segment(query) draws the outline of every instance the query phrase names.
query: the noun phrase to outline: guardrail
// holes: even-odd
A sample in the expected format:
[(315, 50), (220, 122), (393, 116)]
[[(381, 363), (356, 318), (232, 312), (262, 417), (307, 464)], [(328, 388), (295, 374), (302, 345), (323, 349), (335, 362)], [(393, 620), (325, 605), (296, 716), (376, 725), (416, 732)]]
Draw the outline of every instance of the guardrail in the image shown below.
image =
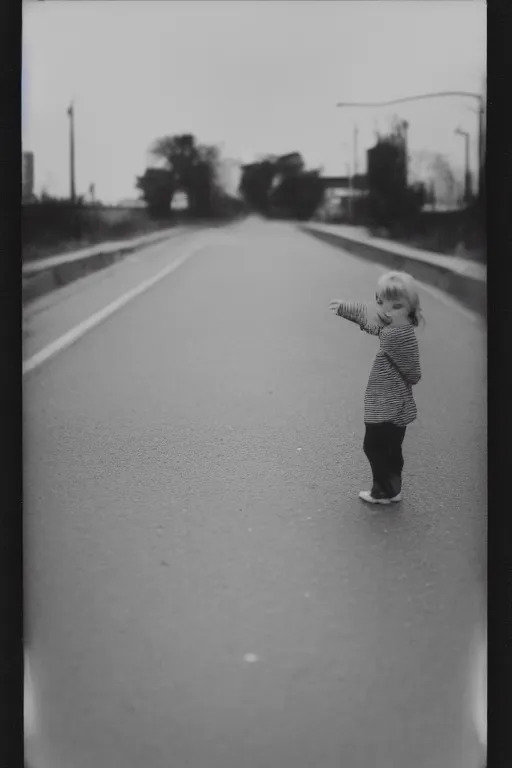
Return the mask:
[(186, 227), (174, 227), (151, 234), (128, 240), (107, 242), (68, 253), (31, 262), (23, 265), (22, 272), (22, 301), (25, 303), (76, 280), (86, 275), (109, 266), (129, 253), (183, 232)]
[(343, 249), (359, 257), (381, 263), (394, 270), (406, 271), (418, 280), (434, 286), (450, 294), (467, 307), (485, 317), (486, 313), (487, 281), (486, 265), (454, 256), (437, 254), (362, 234), (361, 230), (353, 231), (349, 226), (329, 225), (309, 223), (300, 225), (300, 229)]

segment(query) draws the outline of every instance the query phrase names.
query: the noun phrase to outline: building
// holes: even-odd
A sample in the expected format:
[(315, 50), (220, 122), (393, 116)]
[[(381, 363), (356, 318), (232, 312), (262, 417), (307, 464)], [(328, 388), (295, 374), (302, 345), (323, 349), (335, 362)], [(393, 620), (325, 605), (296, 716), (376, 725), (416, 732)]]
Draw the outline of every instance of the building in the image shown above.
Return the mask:
[(34, 199), (34, 154), (31, 152), (22, 152), (22, 201), (28, 201)]
[(323, 201), (317, 211), (317, 218), (326, 221), (342, 221), (349, 220), (353, 215), (355, 201), (358, 201), (367, 196), (367, 179), (365, 175), (359, 174), (352, 177), (345, 176), (333, 177), (321, 177), (321, 181), (324, 189)]
[(368, 187), (373, 191), (380, 194), (393, 196), (407, 189), (408, 183), (408, 174), (407, 123), (403, 121), (395, 126), (393, 133), (387, 136), (379, 137), (376, 144), (367, 151), (367, 163)]
[(367, 177), (363, 174), (358, 174), (352, 177), (346, 176), (326, 176), (320, 177), (325, 190), (331, 189), (350, 190), (361, 192), (367, 191)]

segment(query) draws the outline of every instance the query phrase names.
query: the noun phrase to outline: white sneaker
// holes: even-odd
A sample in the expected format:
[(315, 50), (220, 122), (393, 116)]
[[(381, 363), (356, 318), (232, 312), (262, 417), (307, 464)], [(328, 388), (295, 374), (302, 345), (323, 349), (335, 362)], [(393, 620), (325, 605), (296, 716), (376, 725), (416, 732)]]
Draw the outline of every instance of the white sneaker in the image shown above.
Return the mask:
[(396, 496), (391, 498), (390, 501), (396, 503), (402, 501), (402, 494), (401, 492), (396, 495)]
[(361, 491), (359, 494), (359, 498), (366, 502), (373, 504), (377, 504), (388, 505), (391, 503), (392, 499), (383, 498), (379, 499), (372, 496), (370, 491)]

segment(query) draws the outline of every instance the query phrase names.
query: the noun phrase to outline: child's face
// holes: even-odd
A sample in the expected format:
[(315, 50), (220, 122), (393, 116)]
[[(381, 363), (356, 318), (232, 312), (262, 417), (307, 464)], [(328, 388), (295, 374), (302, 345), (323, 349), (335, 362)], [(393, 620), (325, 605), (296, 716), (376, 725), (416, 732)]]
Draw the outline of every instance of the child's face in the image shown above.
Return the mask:
[(378, 310), (378, 314), (384, 324), (387, 325), (398, 326), (410, 324), (411, 322), (410, 316), (411, 308), (408, 301), (404, 298), (400, 297), (391, 299), (376, 294), (376, 298)]

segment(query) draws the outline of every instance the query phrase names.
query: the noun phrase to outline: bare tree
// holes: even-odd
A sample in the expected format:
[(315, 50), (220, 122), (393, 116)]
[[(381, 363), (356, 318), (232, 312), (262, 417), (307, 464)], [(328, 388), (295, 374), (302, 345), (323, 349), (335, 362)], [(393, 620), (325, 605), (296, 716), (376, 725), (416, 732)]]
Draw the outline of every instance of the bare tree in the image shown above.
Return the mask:
[(457, 183), (455, 175), (445, 155), (429, 150), (423, 150), (411, 154), (409, 169), (411, 180), (424, 183), (433, 188), (436, 200), (446, 204), (454, 204), (457, 200)]

